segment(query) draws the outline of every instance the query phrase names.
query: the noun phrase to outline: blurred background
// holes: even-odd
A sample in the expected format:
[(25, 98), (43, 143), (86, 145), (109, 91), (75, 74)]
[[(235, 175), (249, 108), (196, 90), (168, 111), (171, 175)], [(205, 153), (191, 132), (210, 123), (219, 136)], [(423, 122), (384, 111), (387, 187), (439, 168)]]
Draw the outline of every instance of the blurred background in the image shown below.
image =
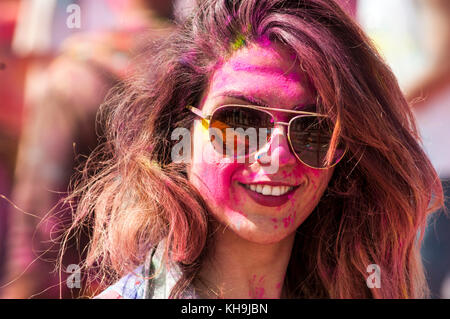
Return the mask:
[[(55, 271), (55, 262), (59, 247), (56, 242), (61, 232), (71, 221), (70, 209), (58, 203), (69, 187), (70, 176), (101, 140), (102, 123), (95, 124), (95, 114), (109, 89), (118, 84), (132, 71), (133, 61), (148, 44), (148, 40), (164, 37), (173, 30), (174, 22), (188, 16), (194, 0), (0, 0), (0, 298), (80, 298), (83, 282), (67, 285), (67, 278), (74, 274), (70, 264), (79, 264), (83, 257), (89, 228), (79, 241), (70, 242), (68, 252), (62, 261), (62, 272)], [(446, 188), (446, 197), (450, 194), (450, 0), (340, 0), (341, 4), (367, 32), (394, 72), (416, 116), (424, 147)], [(433, 298), (450, 298), (450, 220), (440, 211), (431, 218), (425, 236), (422, 254)]]

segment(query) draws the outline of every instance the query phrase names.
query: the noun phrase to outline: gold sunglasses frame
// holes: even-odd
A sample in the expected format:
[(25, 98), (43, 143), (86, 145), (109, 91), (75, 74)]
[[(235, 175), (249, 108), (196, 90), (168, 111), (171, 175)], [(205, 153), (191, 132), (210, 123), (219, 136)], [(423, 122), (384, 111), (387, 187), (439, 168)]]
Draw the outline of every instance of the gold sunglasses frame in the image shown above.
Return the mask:
[[(290, 132), (291, 122), (296, 119), (300, 117), (312, 116), (328, 118), (328, 116), (323, 114), (312, 112), (274, 108), (252, 105), (227, 104), (219, 107), (215, 109), (211, 114), (207, 115), (204, 114), (203, 111), (191, 105), (187, 105), (186, 108), (193, 113), (198, 116), (202, 119), (202, 124), (205, 128), (209, 130), (210, 126), (210, 121), (214, 113), (219, 110), (226, 107), (236, 107), (247, 108), (256, 110), (261, 111), (269, 115), (274, 121), (273, 125), (280, 124), (288, 127), (287, 133), (287, 137), (289, 145), (291, 151), (300, 162), (310, 168), (323, 170), (332, 168), (339, 163), (347, 152), (347, 147), (344, 151), (340, 158), (332, 165), (325, 167), (315, 167), (308, 164), (303, 161), (298, 155), (295, 151), (290, 137)], [(287, 122), (275, 121), (274, 115), (268, 111), (285, 112), (283, 113), (300, 114), (292, 118)]]

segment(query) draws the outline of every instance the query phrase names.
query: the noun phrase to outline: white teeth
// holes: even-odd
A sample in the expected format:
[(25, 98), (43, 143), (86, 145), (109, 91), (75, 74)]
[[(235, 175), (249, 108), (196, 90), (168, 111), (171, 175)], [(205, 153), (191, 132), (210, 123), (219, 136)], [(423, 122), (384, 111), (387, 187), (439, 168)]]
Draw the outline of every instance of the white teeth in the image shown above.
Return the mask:
[(251, 190), (264, 195), (279, 196), (283, 195), (292, 190), (295, 187), (285, 186), (273, 186), (265, 184), (244, 184), (245, 187)]
[(262, 193), (263, 187), (261, 184), (258, 184), (256, 190), (256, 192), (261, 193)]
[(277, 187), (272, 187), (272, 190), (271, 195), (274, 196), (279, 196), (281, 192), (281, 187), (279, 186), (275, 186)]
[(268, 185), (264, 185), (262, 193), (264, 194), (262, 195), (270, 195), (272, 191), (272, 187)]

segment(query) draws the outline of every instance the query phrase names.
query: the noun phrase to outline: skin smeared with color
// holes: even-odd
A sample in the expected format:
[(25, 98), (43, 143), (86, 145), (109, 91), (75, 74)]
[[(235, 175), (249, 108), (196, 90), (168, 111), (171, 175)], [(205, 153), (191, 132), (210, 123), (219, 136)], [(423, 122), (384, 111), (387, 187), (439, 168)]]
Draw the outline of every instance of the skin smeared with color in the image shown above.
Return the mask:
[[(168, 262), (182, 263), (182, 275), (170, 292), (170, 298), (184, 298), (193, 286), (209, 297), (249, 298), (251, 279), (265, 277), (255, 296), (264, 289), (264, 298), (420, 298), (428, 296), (419, 248), (428, 214), (443, 205), (443, 192), (437, 174), (419, 143), (413, 115), (392, 73), (364, 33), (333, 0), (249, 0), (241, 1), (211, 0), (201, 2), (204, 7), (160, 45), (150, 46), (138, 75), (111, 95), (102, 108), (107, 126), (106, 143), (91, 155), (69, 202), (77, 210), (74, 223), (66, 236), (79, 232), (79, 227), (88, 224), (95, 225), (84, 267), (96, 284), (101, 279), (101, 289), (143, 264), (150, 248), (165, 238)], [(273, 107), (291, 108), (317, 102), (316, 112), (329, 116), (328, 128), (334, 128), (332, 146), (341, 141), (348, 151), (332, 172), (314, 170), (295, 164), (286, 147), (285, 127), (273, 135), (279, 147), (266, 148), (273, 158), (280, 158), (280, 169), (269, 177), (265, 166), (257, 162), (250, 164), (215, 163), (191, 166), (170, 161), (173, 144), (171, 133), (178, 128), (192, 130), (196, 160), (204, 158), (214, 160), (206, 132), (201, 130), (197, 118), (185, 106), (192, 105), (205, 111), (223, 103), (256, 104), (214, 95), (236, 88), (252, 98), (260, 98)], [(239, 183), (267, 178), (303, 184), (282, 206), (268, 208), (251, 202), (267, 202), (249, 192), (251, 199), (240, 188)], [(369, 264), (377, 264), (382, 268), (381, 290), (366, 286), (366, 269)], [(280, 50), (271, 42), (282, 43), (289, 51)], [(284, 120), (284, 115), (277, 112), (274, 120)]]
[[(295, 229), (306, 219), (316, 206), (328, 184), (334, 169), (322, 170), (312, 169), (299, 162), (289, 148), (285, 129), (276, 127), (272, 140), (277, 139), (274, 148), (271, 143), (254, 154), (256, 158), (259, 152), (266, 152), (271, 160), (278, 160), (279, 168), (274, 174), (267, 174), (264, 170), (264, 166), (269, 164), (256, 161), (248, 163), (234, 163), (232, 159), (223, 159), (213, 148), (209, 140), (209, 134), (197, 120), (193, 128), (193, 151), (192, 165), (189, 173), (190, 179), (211, 206), (215, 217), (223, 226), (223, 230), (217, 232), (216, 265), (220, 265), (214, 278), (234, 278), (232, 286), (229, 279), (223, 292), (227, 295), (227, 285), (233, 288), (233, 296), (239, 295), (238, 289), (243, 288), (242, 292), (252, 290), (252, 296), (275, 298), (280, 296), (282, 289), (275, 289), (276, 283), (283, 281), (293, 242)], [(270, 107), (291, 109), (313, 104), (315, 98), (306, 78), (290, 53), (279, 45), (263, 42), (246, 46), (236, 51), (232, 57), (217, 68), (203, 97), (201, 107), (204, 114), (210, 114), (216, 108), (225, 104), (249, 104), (235, 96), (230, 97), (230, 92), (265, 101)], [(266, 182), (279, 182), (298, 187), (285, 204), (275, 207), (264, 206), (254, 201), (241, 184), (263, 183)], [(244, 288), (242, 284), (251, 282), (250, 272), (256, 268), (261, 270), (253, 276), (265, 277), (264, 287)], [(286, 121), (286, 113), (274, 112), (278, 120)], [(217, 276), (217, 272), (224, 276)]]
[(265, 276), (260, 276), (258, 280), (256, 275), (253, 275), (252, 279), (249, 282), (250, 289), (249, 290), (249, 297), (252, 298), (260, 299), (265, 297), (265, 293), (264, 282)]
[[(245, 225), (241, 225), (239, 234), (248, 240), (263, 243), (275, 242), (286, 236), (285, 230), (281, 229), (274, 233), (271, 218), (293, 218), (294, 211), (297, 212), (295, 228), (305, 219), (316, 205), (331, 176), (333, 170), (319, 170), (310, 168), (300, 163), (290, 151), (285, 133), (277, 130), (273, 137), (278, 139), (278, 148), (269, 150), (270, 156), (277, 156), (279, 161), (279, 171), (270, 175), (265, 174), (263, 165), (256, 161), (251, 164), (237, 163), (220, 157), (215, 151), (203, 126), (198, 122), (194, 125), (193, 139), (194, 149), (192, 162), (191, 177), (198, 189), (210, 200), (213, 207), (218, 207), (216, 217), (233, 229), (233, 223), (229, 221), (237, 214), (243, 216)], [(206, 93), (202, 109), (205, 114), (210, 114), (214, 108), (227, 103), (249, 104), (238, 99), (222, 96), (223, 92), (237, 92), (267, 101), (272, 107), (289, 108), (295, 105), (312, 103), (315, 99), (309, 88), (300, 80), (305, 78), (289, 58), (289, 53), (284, 51), (276, 45), (272, 47), (254, 45), (240, 50), (227, 62), (216, 71)], [(280, 181), (293, 185), (301, 185), (286, 204), (281, 207), (269, 208), (257, 204), (249, 198), (238, 183), (246, 184), (267, 181)], [(236, 71), (234, 67), (238, 60), (240, 68)], [(277, 113), (281, 117), (286, 115)]]

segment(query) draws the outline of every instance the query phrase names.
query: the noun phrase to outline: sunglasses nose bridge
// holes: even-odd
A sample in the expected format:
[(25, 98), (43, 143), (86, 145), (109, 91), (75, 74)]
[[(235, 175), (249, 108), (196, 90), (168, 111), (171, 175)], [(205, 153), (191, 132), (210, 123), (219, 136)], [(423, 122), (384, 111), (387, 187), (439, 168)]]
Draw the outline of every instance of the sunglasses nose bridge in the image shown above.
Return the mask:
[(296, 158), (291, 149), (288, 136), (288, 130), (287, 128), (289, 124), (285, 122), (274, 122), (273, 130), (271, 133), (268, 143), (257, 151), (256, 158), (260, 158), (264, 154), (270, 158), (276, 155), (276, 162), (281, 166), (294, 164), (296, 162)]
[(288, 127), (289, 125), (290, 124), (286, 122), (276, 121), (274, 123), (275, 128), (277, 125), (278, 125), (282, 127)]
[(278, 121), (273, 123), (273, 127), (274, 131), (273, 130), (272, 135), (276, 133), (276, 129), (277, 129), (281, 130), (282, 134), (286, 137), (287, 140), (288, 129), (289, 123), (283, 122)]

